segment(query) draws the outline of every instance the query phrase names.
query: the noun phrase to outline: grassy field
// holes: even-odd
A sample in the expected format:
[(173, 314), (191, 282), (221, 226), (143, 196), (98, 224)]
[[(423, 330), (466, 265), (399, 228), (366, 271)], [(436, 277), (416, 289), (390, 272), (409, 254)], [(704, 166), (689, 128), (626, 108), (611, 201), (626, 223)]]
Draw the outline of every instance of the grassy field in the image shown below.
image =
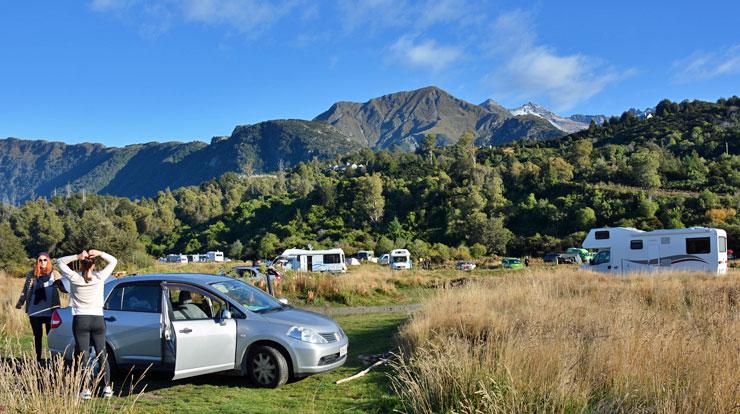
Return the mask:
[(648, 276), (616, 277), (569, 270), (522, 272), (520, 277), (493, 278), (465, 288), (443, 292), (425, 304), (400, 331), (406, 356), (395, 365), (394, 388), (401, 397), (405, 410), (417, 413), (460, 412), (541, 412), (740, 413), (740, 274), (736, 271), (725, 277), (680, 273)]
[[(520, 271), (480, 270), (469, 272), (445, 270), (394, 272), (370, 264), (343, 275), (291, 274), (281, 289), (293, 302), (337, 306), (424, 302), (423, 308), (410, 319), (406, 314), (376, 314), (335, 317), (350, 337), (349, 361), (341, 369), (288, 384), (277, 390), (251, 388), (242, 378), (211, 375), (173, 382), (160, 374), (148, 374), (132, 391), (120, 377), (116, 388), (122, 395), (108, 403), (84, 404), (60, 390), (59, 412), (264, 412), (268, 413), (397, 412), (634, 412), (657, 413), (682, 412), (739, 412), (740, 368), (740, 271), (720, 278), (697, 274), (682, 274), (620, 278), (576, 271), (571, 267), (545, 268), (537, 266)], [(21, 280), (0, 274), (0, 332), (6, 344), (3, 350), (5, 364), (0, 372), (0, 390), (33, 389), (36, 379), (49, 374), (29, 367), (19, 370), (26, 380), (21, 385), (8, 366), (8, 354), (32, 353), (30, 330), (24, 312), (14, 309)], [(394, 350), (400, 344), (405, 354), (390, 370), (380, 369), (349, 383), (337, 385), (333, 382), (364, 369), (357, 355)], [(48, 394), (35, 392), (23, 408), (0, 401), (0, 410), (33, 412), (39, 401), (49, 401)], [(183, 267), (168, 270), (207, 272)]]

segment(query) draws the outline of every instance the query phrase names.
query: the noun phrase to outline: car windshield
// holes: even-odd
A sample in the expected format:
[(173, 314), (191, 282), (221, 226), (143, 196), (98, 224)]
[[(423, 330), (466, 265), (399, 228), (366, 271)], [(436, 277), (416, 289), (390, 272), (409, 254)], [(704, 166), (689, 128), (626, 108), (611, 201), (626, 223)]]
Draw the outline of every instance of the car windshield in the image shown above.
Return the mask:
[(214, 289), (224, 294), (237, 302), (252, 312), (263, 313), (282, 309), (287, 307), (268, 294), (257, 288), (238, 280), (227, 280), (229, 281), (217, 282), (210, 284)]
[(393, 256), (392, 259), (393, 262), (396, 263), (404, 262), (408, 261), (408, 260), (407, 256)]

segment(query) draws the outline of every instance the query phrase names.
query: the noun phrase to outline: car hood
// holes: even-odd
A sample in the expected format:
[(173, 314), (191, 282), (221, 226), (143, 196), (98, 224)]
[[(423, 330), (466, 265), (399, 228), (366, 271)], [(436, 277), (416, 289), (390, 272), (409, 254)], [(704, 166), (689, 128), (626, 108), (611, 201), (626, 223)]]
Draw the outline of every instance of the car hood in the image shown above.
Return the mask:
[(295, 326), (300, 326), (310, 328), (320, 332), (335, 332), (339, 329), (335, 321), (323, 315), (313, 312), (293, 308), (289, 308), (281, 311), (272, 312), (260, 315), (266, 320), (271, 323), (284, 325), (288, 328)]

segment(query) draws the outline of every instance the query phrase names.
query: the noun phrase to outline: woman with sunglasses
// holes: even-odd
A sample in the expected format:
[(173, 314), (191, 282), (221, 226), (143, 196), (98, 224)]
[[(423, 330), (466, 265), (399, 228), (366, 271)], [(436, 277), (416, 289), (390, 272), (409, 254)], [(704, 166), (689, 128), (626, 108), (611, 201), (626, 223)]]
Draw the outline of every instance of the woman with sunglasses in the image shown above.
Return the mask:
[(48, 253), (40, 253), (37, 257), (33, 270), (27, 274), (20, 297), (16, 305), (16, 309), (21, 309), (25, 303), (33, 333), (36, 357), (37, 361), (42, 362), (42, 342), (44, 327), (48, 336), (50, 327), (52, 310), (60, 306), (58, 290), (67, 293), (61, 282), (60, 274), (53, 269), (51, 259)]

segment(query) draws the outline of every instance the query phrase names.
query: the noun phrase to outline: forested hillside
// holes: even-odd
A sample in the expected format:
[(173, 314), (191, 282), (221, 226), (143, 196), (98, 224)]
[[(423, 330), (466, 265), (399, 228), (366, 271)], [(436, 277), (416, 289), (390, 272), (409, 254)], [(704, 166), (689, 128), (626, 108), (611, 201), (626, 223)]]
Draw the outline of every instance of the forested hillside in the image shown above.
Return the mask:
[(350, 254), (361, 248), (372, 248), (381, 253), (393, 247), (408, 247), (416, 257), (430, 257), (436, 261), (472, 255), (495, 254), (535, 255), (580, 243), (587, 229), (596, 226), (632, 226), (643, 229), (715, 226), (728, 230), (731, 248), (736, 248), (740, 232), (740, 193), (740, 99), (736, 97), (716, 102), (660, 102), (653, 117), (641, 120), (627, 114), (568, 137), (548, 142), (522, 141), (509, 146), (476, 148), (472, 134), (464, 134), (453, 147), (435, 147), (435, 137), (429, 135), (413, 153), (381, 151), (376, 153), (366, 148), (344, 158), (347, 167), (333, 169), (331, 163), (314, 160), (267, 177), (230, 173), (197, 186), (159, 192), (156, 196), (133, 201), (119, 197), (82, 195), (32, 200), (18, 207), (4, 205), (0, 218), (1, 262), (6, 263), (15, 256), (46, 251), (59, 254), (93, 246), (113, 251), (127, 261), (144, 261), (148, 255), (222, 249), (231, 257), (268, 257), (287, 247), (340, 245)]
[(319, 122), (296, 120), (274, 120), (251, 125), (236, 126), (231, 136), (214, 138), (210, 145), (200, 142), (181, 143), (175, 142), (136, 144), (121, 148), (105, 147), (99, 144), (85, 144), (69, 145), (59, 142), (35, 141), (10, 138), (0, 141), (0, 198), (2, 202), (14, 204), (38, 196), (51, 196), (55, 193), (80, 192), (107, 194), (129, 197), (154, 196), (160, 190), (198, 184), (230, 171), (250, 173), (273, 172), (282, 167), (290, 167), (313, 158), (330, 159), (359, 149), (362, 145), (349, 139), (330, 126)]

